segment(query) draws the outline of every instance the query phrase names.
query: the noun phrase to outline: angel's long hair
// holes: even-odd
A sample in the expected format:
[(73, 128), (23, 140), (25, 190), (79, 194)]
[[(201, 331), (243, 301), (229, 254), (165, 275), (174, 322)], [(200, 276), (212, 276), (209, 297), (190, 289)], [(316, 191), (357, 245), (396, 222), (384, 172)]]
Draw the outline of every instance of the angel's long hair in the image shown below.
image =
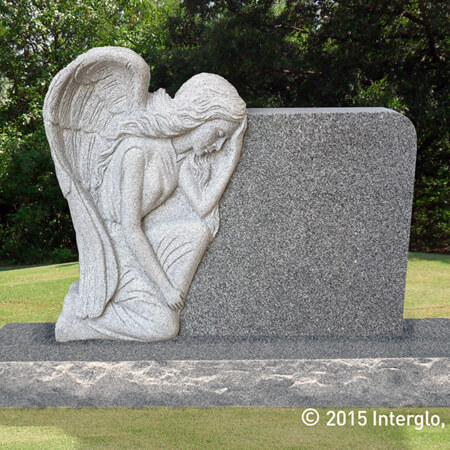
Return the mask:
[[(119, 131), (115, 139), (115, 144), (100, 156), (97, 168), (100, 181), (115, 150), (122, 141), (130, 136), (160, 138), (173, 138), (184, 134), (211, 120), (219, 119), (239, 123), (243, 121), (247, 114), (246, 105), (234, 87), (229, 82), (219, 75), (206, 73), (202, 73), (192, 77), (182, 85), (172, 99), (163, 88), (150, 94), (146, 110), (133, 112), (134, 119), (125, 122), (120, 126)], [(191, 161), (196, 177), (204, 180), (210, 176), (205, 176), (205, 164), (192, 154)]]
[(180, 87), (173, 99), (162, 88), (150, 95), (146, 111), (137, 112), (134, 119), (124, 123), (119, 133), (121, 135), (131, 135), (145, 137), (172, 138), (183, 134), (210, 120), (221, 119), (234, 122), (240, 122), (246, 117), (246, 105), (236, 90), (229, 82), (219, 75), (202, 73), (192, 77)]

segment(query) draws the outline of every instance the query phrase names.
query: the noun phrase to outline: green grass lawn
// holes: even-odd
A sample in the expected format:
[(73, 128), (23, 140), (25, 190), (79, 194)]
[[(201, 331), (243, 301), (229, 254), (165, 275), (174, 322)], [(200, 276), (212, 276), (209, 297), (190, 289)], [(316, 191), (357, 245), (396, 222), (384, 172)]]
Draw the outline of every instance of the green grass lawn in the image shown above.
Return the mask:
[(405, 298), (405, 303), (404, 318), (450, 318), (450, 255), (444, 255), (421, 253), (410, 253), (408, 260), (408, 267)]
[[(29, 267), (23, 268), (0, 268), (0, 327), (9, 322), (55, 322), (61, 310), (64, 297), (68, 290), (69, 285), (78, 278), (78, 263), (67, 263), (57, 265)], [(445, 255), (418, 253), (410, 253), (409, 257), (404, 315), (405, 318), (450, 318), (450, 255)]]
[[(173, 449), (269, 449), (274, 448), (297, 449), (359, 449), (413, 449), (448, 448), (450, 437), (450, 427), (425, 427), (420, 431), (414, 426), (373, 426), (372, 420), (365, 426), (327, 426), (327, 410), (318, 409), (323, 420), (313, 427), (304, 426), (301, 419), (303, 408), (260, 408), (223, 407), (219, 408), (156, 408), (134, 409), (119, 408), (101, 409), (47, 409), (41, 410), (19, 409), (0, 409), (0, 448), (54, 449), (105, 448), (115, 449), (130, 448)], [(377, 414), (388, 414), (392, 410), (395, 415), (424, 414), (427, 409), (430, 415), (437, 414), (443, 423), (450, 424), (450, 408), (376, 408)], [(374, 408), (366, 408), (368, 419), (372, 418)]]
[[(133, 409), (119, 408), (97, 409), (26, 409), (6, 408), (0, 409), (0, 448), (13, 449), (145, 448), (166, 449), (176, 448), (199, 449), (205, 448), (258, 449), (262, 448), (311, 449), (342, 448), (387, 449), (414, 449), (447, 448), (450, 441), (450, 408), (375, 408), (378, 414), (387, 414), (392, 411), (397, 415), (436, 413), (447, 427), (428, 427), (418, 430), (413, 426), (375, 426), (370, 422), (363, 427), (349, 425), (326, 427), (326, 410), (318, 409), (322, 418), (318, 425), (311, 427), (303, 425), (301, 419), (303, 408), (253, 408), (229, 407), (225, 408), (155, 408)], [(62, 301), (71, 282), (78, 278), (78, 265), (73, 263), (59, 265), (0, 269), (0, 327), (8, 322), (27, 322), (56, 321), (62, 306)], [(404, 318), (450, 317), (450, 256), (433, 254), (411, 253), (409, 257)], [(374, 408), (353, 408), (354, 411), (367, 410), (367, 417), (372, 417)]]
[(62, 308), (63, 300), (71, 283), (78, 279), (78, 263), (68, 263), (64, 264), (19, 268), (6, 268), (0, 269), (0, 327), (9, 322), (56, 322)]

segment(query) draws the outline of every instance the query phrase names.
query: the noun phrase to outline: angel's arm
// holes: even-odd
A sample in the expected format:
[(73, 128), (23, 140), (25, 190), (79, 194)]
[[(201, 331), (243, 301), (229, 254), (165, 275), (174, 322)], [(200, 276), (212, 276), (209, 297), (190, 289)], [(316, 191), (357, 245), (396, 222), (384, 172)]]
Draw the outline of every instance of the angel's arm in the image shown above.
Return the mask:
[(174, 288), (160, 264), (152, 247), (142, 228), (142, 201), (144, 182), (145, 158), (141, 149), (136, 148), (132, 148), (125, 153), (122, 164), (123, 174), (121, 189), (121, 214), (122, 228), (125, 241), (140, 265), (148, 276), (158, 285), (162, 292), (166, 301), (172, 309), (182, 307), (182, 296), (181, 292)]
[(180, 169), (179, 182), (181, 189), (183, 190), (192, 206), (201, 217), (207, 216), (215, 206), (221, 197), (231, 176), (235, 169), (241, 155), (243, 138), (246, 128), (247, 122), (245, 118), (228, 142), (228, 148), (226, 154), (218, 156), (224, 158), (222, 162), (220, 172), (211, 178), (207, 186), (203, 191), (199, 188), (198, 183), (194, 180), (189, 166), (185, 161)]

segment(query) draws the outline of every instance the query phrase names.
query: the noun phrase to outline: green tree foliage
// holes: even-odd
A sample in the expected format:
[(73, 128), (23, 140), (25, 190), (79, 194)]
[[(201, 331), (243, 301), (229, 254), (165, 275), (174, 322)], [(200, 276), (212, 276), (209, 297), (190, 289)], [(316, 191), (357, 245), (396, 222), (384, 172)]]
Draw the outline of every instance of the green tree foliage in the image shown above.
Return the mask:
[(9, 0), (0, 2), (0, 241), (0, 260), (4, 263), (16, 263), (57, 262), (76, 258), (75, 238), (67, 205), (58, 187), (43, 126), (42, 115), (43, 99), (53, 76), (77, 56), (94, 46), (117, 45), (128, 46), (143, 55), (157, 54), (159, 48), (164, 45), (165, 19), (178, 3), (173, 1), (159, 6), (153, 1), (138, 0), (124, 1), (34, 0)]
[(152, 89), (163, 86), (172, 94), (193, 74), (204, 71), (219, 73), (234, 83), (249, 106), (386, 106), (405, 113), (417, 128), (419, 142), (411, 246), (415, 250), (446, 251), (450, 250), (448, 156), (448, 89), (449, 3), (442, 0), (381, 0), (373, 3), (363, 0), (332, 1), (328, 0), (183, 0), (167, 0), (163, 2), (155, 0), (2, 0), (0, 4), (0, 262), (25, 263), (68, 260), (76, 256), (75, 241), (67, 205), (59, 190), (43, 128), (41, 111), (44, 97), (53, 75), (81, 53), (94, 46), (119, 45), (130, 47), (146, 59), (152, 70)]
[(250, 106), (385, 106), (406, 114), (416, 126), (418, 137), (418, 153), (411, 239), (411, 250), (450, 251), (450, 214), (448, 109), (450, 96), (448, 75), (449, 35), (449, 3), (443, 0), (382, 0), (375, 2), (360, 0), (335, 1), (329, 0), (250, 0), (183, 0), (184, 14), (172, 18), (170, 37), (156, 74), (160, 81), (173, 80), (169, 88), (173, 91), (181, 81), (196, 72), (209, 71), (220, 73), (234, 83)]

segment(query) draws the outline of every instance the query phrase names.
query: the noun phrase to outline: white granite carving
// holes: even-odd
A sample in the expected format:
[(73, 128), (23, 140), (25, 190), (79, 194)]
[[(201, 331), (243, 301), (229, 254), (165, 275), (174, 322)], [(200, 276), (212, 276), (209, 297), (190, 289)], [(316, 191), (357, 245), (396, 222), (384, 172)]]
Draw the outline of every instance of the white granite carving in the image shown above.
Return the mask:
[(56, 75), (45, 98), (44, 120), (59, 183), (69, 205), (76, 233), (80, 265), (80, 280), (72, 284), (65, 299), (62, 313), (56, 325), (56, 340), (61, 341), (84, 339), (116, 339), (146, 341), (169, 340), (178, 334), (180, 310), (201, 258), (217, 231), (219, 223), (218, 203), (239, 159), (247, 121), (246, 106), (234, 87), (220, 76), (204, 73), (194, 76), (184, 84), (172, 99), (163, 89), (149, 94), (149, 68), (142, 58), (129, 49), (114, 47), (92, 49), (79, 57)]

